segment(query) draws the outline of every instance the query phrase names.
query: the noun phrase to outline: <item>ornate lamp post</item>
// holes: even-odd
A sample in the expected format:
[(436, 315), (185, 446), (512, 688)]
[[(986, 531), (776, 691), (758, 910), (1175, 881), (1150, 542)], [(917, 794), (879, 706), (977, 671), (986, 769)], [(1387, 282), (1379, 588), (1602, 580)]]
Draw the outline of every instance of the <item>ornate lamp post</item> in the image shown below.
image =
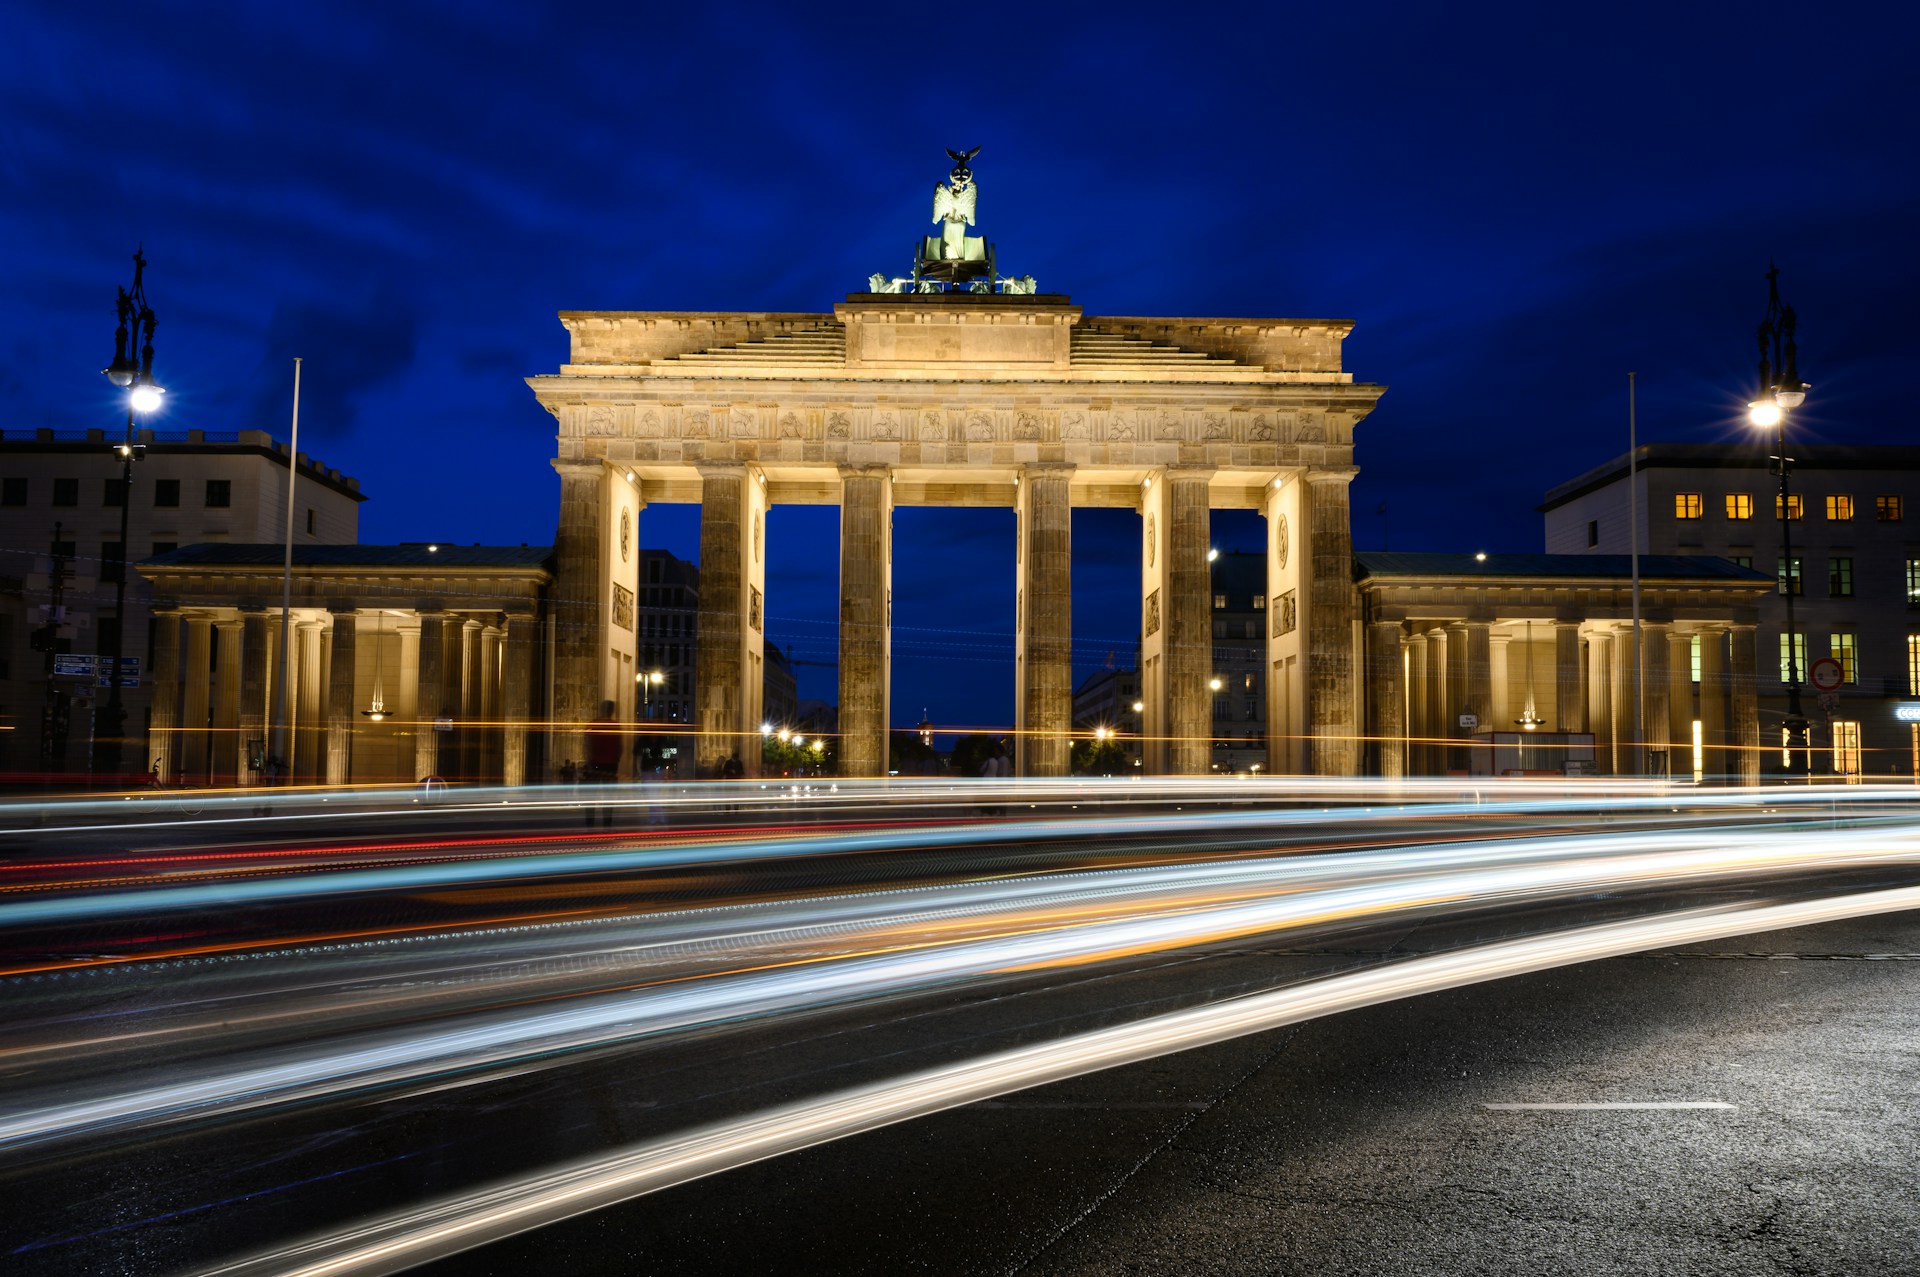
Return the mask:
[(1772, 472), (1779, 477), (1778, 510), (1783, 546), (1780, 576), (1785, 600), (1788, 712), (1783, 725), (1787, 733), (1789, 777), (1805, 777), (1810, 773), (1809, 724), (1803, 712), (1793, 601), (1801, 580), (1792, 555), (1791, 526), (1790, 459), (1784, 444), (1787, 413), (1803, 405), (1809, 385), (1801, 381), (1797, 370), (1796, 317), (1793, 308), (1782, 304), (1777, 285), (1778, 268), (1771, 263), (1768, 274), (1770, 293), (1767, 313), (1758, 329), (1760, 393), (1749, 405), (1750, 422), (1759, 429), (1775, 431), (1775, 452), (1771, 459)]
[(135, 417), (157, 410), (165, 390), (154, 381), (152, 373), (155, 314), (145, 299), (143, 277), (145, 262), (142, 250), (133, 257), (135, 268), (132, 288), (118, 290), (115, 358), (103, 373), (114, 385), (128, 391), (125, 439), (113, 449), (122, 462), (120, 536), (120, 554), (116, 587), (116, 620), (108, 663), (109, 698), (96, 723), (93, 769), (97, 775), (115, 775), (121, 770), (125, 714), (122, 695), (122, 662), (126, 638), (126, 597), (129, 562), (129, 526), (134, 462), (144, 455), (144, 445), (136, 442)]

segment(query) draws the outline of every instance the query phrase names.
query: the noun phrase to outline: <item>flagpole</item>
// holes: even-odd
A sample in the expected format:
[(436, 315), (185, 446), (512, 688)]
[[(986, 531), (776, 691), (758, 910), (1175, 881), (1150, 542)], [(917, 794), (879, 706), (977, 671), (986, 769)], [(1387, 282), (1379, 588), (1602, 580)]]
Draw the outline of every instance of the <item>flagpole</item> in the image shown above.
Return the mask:
[(1641, 591), (1638, 548), (1639, 542), (1637, 467), (1636, 372), (1629, 371), (1629, 470), (1632, 620), (1633, 628), (1632, 656), (1633, 660), (1634, 738), (1632, 753), (1634, 775), (1644, 775), (1646, 771), (1643, 678)]
[(269, 763), (278, 777), (285, 777), (291, 770), (286, 748), (288, 691), (291, 661), (290, 639), (291, 575), (298, 448), (298, 429), (301, 357), (294, 357), (293, 405), (288, 460), (288, 475), (283, 572), (283, 602), (280, 632), (278, 681), (276, 686), (271, 753)]

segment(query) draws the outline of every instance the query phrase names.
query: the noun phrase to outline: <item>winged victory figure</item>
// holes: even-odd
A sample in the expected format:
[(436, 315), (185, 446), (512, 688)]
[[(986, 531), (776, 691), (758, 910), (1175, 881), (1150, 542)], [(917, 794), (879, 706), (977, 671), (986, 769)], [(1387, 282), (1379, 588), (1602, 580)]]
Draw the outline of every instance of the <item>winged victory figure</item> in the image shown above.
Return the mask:
[(941, 225), (942, 259), (959, 260), (965, 257), (965, 228), (975, 224), (977, 190), (968, 163), (982, 149), (977, 146), (963, 153), (947, 149), (948, 154), (956, 163), (945, 181), (936, 184), (932, 220)]

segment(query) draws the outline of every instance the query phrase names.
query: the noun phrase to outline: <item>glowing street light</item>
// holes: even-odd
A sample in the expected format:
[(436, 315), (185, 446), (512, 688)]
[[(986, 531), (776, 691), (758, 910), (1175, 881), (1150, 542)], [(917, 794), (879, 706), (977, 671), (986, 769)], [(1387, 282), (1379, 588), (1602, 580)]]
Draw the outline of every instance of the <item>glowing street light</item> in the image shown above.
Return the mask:
[(1809, 385), (1801, 381), (1797, 370), (1796, 317), (1793, 308), (1782, 304), (1777, 285), (1778, 268), (1770, 262), (1768, 310), (1758, 330), (1760, 393), (1749, 405), (1749, 420), (1757, 429), (1775, 431), (1772, 470), (1779, 478), (1778, 513), (1783, 545), (1779, 584), (1785, 596), (1785, 621), (1788, 711), (1785, 721), (1790, 774), (1809, 774), (1808, 723), (1802, 708), (1793, 598), (1801, 576), (1795, 569), (1791, 546), (1792, 503), (1790, 489), (1791, 458), (1786, 453), (1784, 435), (1787, 412), (1803, 405)]

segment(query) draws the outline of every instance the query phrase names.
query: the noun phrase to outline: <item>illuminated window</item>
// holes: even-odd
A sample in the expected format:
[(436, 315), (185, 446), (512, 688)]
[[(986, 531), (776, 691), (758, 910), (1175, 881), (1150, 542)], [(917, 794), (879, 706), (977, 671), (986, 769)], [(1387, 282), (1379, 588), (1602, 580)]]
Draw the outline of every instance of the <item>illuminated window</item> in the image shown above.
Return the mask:
[(1907, 638), (1907, 655), (1909, 675), (1909, 695), (1920, 695), (1920, 634), (1909, 634)]
[(1834, 597), (1851, 597), (1853, 593), (1853, 561), (1851, 557), (1836, 557), (1829, 558), (1829, 594)]
[(1856, 721), (1834, 720), (1831, 725), (1833, 745), (1833, 767), (1835, 775), (1842, 777), (1853, 783), (1859, 782), (1861, 769), (1861, 742), (1860, 723)]
[(1690, 681), (1697, 684), (1701, 682), (1702, 674), (1702, 635), (1696, 634), (1691, 637), (1690, 644)]
[(1702, 518), (1703, 508), (1703, 499), (1701, 493), (1691, 492), (1678, 492), (1674, 496), (1675, 518), (1679, 520), (1696, 520)]
[(1731, 555), (1727, 557), (1737, 565), (1742, 567), (1749, 568), (1753, 568), (1753, 557), (1750, 555)]
[[(1801, 520), (1804, 516), (1804, 500), (1800, 494), (1791, 494), (1786, 501), (1787, 517), (1793, 520)], [(1776, 493), (1776, 519), (1780, 518), (1782, 506), (1781, 498)]]
[(1777, 569), (1777, 593), (1783, 595), (1789, 594), (1800, 595), (1804, 593), (1804, 584), (1802, 576), (1802, 557), (1795, 556), (1790, 560), (1783, 558), (1779, 563)]
[(1219, 609), (1225, 609), (1227, 606), (1227, 596), (1224, 594), (1215, 594), (1213, 601), (1214, 608)]
[(1882, 495), (1875, 498), (1876, 519), (1880, 521), (1897, 522), (1902, 520), (1902, 498), (1897, 495)]
[(1851, 495), (1844, 494), (1826, 495), (1825, 502), (1826, 519), (1833, 521), (1851, 521), (1854, 515), (1854, 507)]
[(1692, 769), (1694, 782), (1699, 783), (1704, 780), (1704, 739), (1703, 722), (1695, 718), (1692, 722), (1691, 738), (1692, 742)]
[(1254, 596), (1253, 603), (1254, 610), (1265, 610), (1267, 605), (1267, 600), (1265, 594)]
[(1910, 559), (1906, 559), (1906, 593), (1909, 606), (1920, 606), (1920, 559)]
[(1750, 520), (1753, 516), (1753, 500), (1750, 493), (1730, 493), (1725, 496), (1725, 513), (1728, 520)]
[(1804, 677), (1807, 670), (1805, 633), (1796, 633), (1792, 635), (1791, 658), (1792, 668), (1790, 668), (1789, 636), (1785, 634), (1779, 635), (1780, 655), (1780, 682), (1785, 683), (1795, 682), (1795, 676)]
[(1830, 656), (1841, 665), (1843, 684), (1857, 684), (1856, 653), (1856, 635), (1850, 631), (1835, 631), (1830, 636)]
[(1782, 749), (1781, 754), (1781, 765), (1784, 770), (1790, 770), (1792, 766), (1792, 757), (1790, 747), (1790, 733), (1784, 726), (1780, 731), (1780, 737)]

